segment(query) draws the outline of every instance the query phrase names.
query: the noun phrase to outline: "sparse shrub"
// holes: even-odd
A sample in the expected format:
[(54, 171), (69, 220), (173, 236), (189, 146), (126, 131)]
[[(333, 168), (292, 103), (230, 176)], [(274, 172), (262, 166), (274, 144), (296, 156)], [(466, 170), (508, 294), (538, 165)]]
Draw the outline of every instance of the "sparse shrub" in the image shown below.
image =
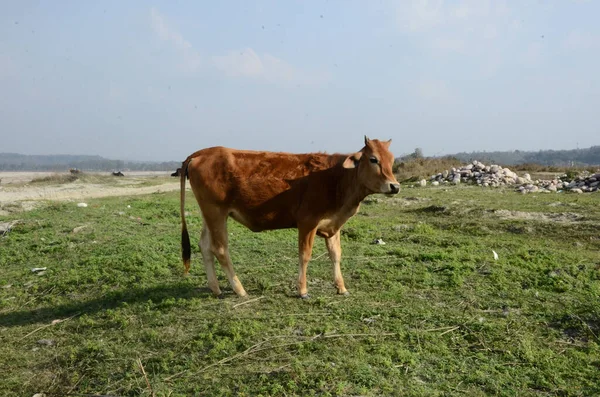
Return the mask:
[(430, 176), (448, 169), (462, 165), (461, 161), (452, 157), (428, 158), (416, 158), (406, 159), (402, 161), (397, 161), (393, 166), (393, 172), (397, 175), (399, 182), (407, 182), (416, 181), (420, 179), (428, 179)]
[(533, 173), (536, 172), (567, 173), (573, 173), (576, 175), (582, 172), (587, 171), (591, 173), (598, 172), (599, 168), (596, 166), (581, 167), (579, 166), (557, 166), (543, 165), (535, 163), (528, 162), (528, 163), (505, 165), (499, 164), (507, 167), (514, 171), (520, 171)]
[(579, 172), (574, 170), (570, 170), (566, 172), (565, 171), (565, 175), (567, 180), (571, 180), (575, 178), (579, 173)]
[(80, 178), (78, 174), (53, 174), (48, 176), (37, 178), (32, 179), (31, 184), (39, 183), (65, 184), (73, 182)]

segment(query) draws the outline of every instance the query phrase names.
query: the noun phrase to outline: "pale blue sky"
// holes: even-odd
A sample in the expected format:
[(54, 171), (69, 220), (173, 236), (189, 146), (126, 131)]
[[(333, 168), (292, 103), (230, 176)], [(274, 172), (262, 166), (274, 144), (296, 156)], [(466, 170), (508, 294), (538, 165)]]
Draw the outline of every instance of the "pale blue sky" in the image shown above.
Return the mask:
[(364, 133), (373, 138), (393, 139), (392, 150), (397, 156), (421, 147), (426, 155), (478, 150), (529, 150), (585, 147), (600, 143), (600, 1), (493, 1), (489, 0), (339, 1), (65, 1), (0, 1), (0, 151), (30, 154), (93, 154), (129, 160), (181, 160), (197, 149), (215, 145), (264, 150), (350, 152), (361, 148)]

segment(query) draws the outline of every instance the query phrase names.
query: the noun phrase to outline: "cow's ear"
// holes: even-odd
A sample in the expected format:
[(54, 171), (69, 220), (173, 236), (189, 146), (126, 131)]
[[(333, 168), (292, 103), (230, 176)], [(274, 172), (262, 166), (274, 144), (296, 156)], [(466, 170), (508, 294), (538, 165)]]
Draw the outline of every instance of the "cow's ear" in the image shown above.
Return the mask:
[(390, 145), (391, 145), (392, 139), (387, 140), (389, 141), (385, 141), (381, 142), (385, 145), (385, 147), (389, 149)]
[(358, 167), (359, 162), (362, 155), (362, 152), (358, 152), (347, 157), (343, 163), (343, 167), (349, 169)]

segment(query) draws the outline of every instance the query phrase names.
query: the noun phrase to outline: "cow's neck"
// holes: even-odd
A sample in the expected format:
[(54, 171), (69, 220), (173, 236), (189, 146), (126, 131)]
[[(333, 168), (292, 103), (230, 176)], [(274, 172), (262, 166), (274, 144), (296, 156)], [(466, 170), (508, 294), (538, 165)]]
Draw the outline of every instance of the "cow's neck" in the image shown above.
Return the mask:
[(349, 210), (357, 210), (361, 203), (371, 192), (360, 184), (358, 180), (358, 169), (343, 169), (342, 176), (338, 179), (337, 194), (337, 198), (340, 202), (344, 203), (343, 208)]

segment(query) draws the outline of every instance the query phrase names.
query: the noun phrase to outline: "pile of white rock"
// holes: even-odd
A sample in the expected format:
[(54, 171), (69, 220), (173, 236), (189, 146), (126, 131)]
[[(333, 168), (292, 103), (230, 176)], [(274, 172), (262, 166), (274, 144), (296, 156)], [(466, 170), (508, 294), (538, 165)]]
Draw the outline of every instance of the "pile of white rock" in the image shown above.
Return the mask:
[(586, 172), (578, 176), (569, 178), (567, 174), (560, 175), (550, 180), (539, 179), (522, 184), (515, 189), (524, 194), (528, 193), (543, 192), (549, 192), (570, 191), (574, 193), (580, 193), (600, 191), (600, 173), (591, 174)]
[(562, 175), (552, 180), (539, 180), (531, 187), (529, 184), (525, 186), (521, 186), (517, 189), (524, 193), (535, 191), (534, 187), (538, 186), (538, 190), (557, 191), (561, 189), (570, 191), (576, 193), (594, 192), (599, 191), (600, 179), (600, 173), (590, 174), (591, 173), (586, 173), (567, 180), (567, 175)]
[[(523, 193), (546, 192), (554, 192), (566, 190), (578, 193), (600, 191), (600, 173), (592, 174), (584, 174), (568, 180), (566, 173), (549, 180), (542, 180), (540, 179), (532, 180), (530, 174), (526, 173), (520, 176), (509, 169), (496, 165), (486, 165), (476, 160), (470, 164), (457, 168), (453, 168), (431, 176), (430, 180), (432, 185), (435, 186), (442, 184), (455, 184), (465, 183), (476, 184), (484, 187), (517, 186), (517, 190)], [(421, 180), (420, 185), (425, 186), (427, 181)]]
[(431, 176), (430, 180), (433, 185), (437, 185), (447, 183), (455, 184), (466, 183), (474, 183), (486, 187), (490, 186), (495, 187), (506, 185), (522, 184), (527, 183), (531, 179), (526, 173), (523, 177), (519, 177), (516, 173), (507, 168), (496, 165), (486, 165), (478, 161), (473, 162), (459, 168), (453, 168)]

